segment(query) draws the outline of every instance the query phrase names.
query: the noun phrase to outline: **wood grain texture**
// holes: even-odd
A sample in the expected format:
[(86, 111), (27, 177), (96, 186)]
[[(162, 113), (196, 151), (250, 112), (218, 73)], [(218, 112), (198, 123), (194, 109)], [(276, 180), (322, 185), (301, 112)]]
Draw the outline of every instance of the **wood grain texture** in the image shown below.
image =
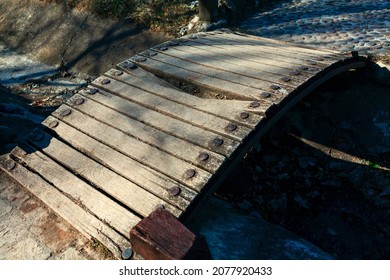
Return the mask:
[(29, 170), (18, 163), (15, 163), (15, 168), (10, 170), (5, 167), (9, 159), (5, 156), (0, 156), (0, 168), (28, 190), (30, 192), (55, 212), (62, 218), (68, 222), (75, 228), (90, 239), (95, 239), (99, 241), (113, 253), (116, 258), (121, 258), (121, 253), (124, 248), (131, 246), (129, 241), (110, 227), (110, 226), (82, 208), (73, 201), (67, 197), (61, 192), (39, 176), (29, 171)]

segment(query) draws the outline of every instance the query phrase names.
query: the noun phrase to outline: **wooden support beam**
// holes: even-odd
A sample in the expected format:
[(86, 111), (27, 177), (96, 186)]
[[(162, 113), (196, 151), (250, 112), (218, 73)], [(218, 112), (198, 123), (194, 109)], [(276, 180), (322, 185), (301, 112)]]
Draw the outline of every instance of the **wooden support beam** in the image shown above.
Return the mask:
[(190, 259), (211, 259), (211, 255), (206, 242), (202, 237), (196, 235), (188, 229), (170, 213), (162, 208), (158, 208), (147, 217), (142, 220), (130, 230), (130, 242), (131, 240), (133, 250), (138, 253), (144, 258), (148, 260), (173, 260), (177, 259), (181, 260)]

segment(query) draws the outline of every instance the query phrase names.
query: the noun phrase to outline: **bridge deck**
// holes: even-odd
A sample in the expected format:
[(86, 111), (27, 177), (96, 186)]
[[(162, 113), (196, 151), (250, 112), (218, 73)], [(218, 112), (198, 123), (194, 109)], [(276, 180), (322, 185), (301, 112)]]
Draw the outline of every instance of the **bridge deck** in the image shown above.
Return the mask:
[(117, 69), (112, 69), (92, 82), (89, 87), (80, 91), (54, 112), (27, 139), (25, 143), (1, 159), (1, 168), (84, 234), (101, 242), (119, 258), (125, 248), (130, 247), (129, 230), (158, 207), (163, 207), (181, 220), (187, 218), (205, 198), (217, 188), (232, 169), (273, 123), (302, 98), (323, 82), (343, 71), (365, 66), (366, 62), (363, 57), (347, 57), (336, 53), (303, 48), (267, 39), (219, 31), (190, 36), (163, 44), (119, 64)]

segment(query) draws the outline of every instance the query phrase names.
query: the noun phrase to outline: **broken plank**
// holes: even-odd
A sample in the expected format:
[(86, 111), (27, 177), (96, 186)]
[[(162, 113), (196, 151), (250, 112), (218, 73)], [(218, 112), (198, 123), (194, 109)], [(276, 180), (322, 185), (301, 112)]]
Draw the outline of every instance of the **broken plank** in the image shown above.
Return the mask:
[[(67, 104), (83, 113), (88, 115), (99, 121), (117, 129), (150, 145), (197, 166), (211, 173), (215, 173), (220, 166), (225, 161), (225, 157), (213, 152), (205, 150), (205, 149), (149, 126), (130, 118), (127, 116), (111, 109), (92, 100), (77, 94), (68, 100)], [(207, 153), (208, 157), (207, 160), (200, 160), (198, 156), (205, 153)]]
[[(118, 96), (112, 94), (100, 89), (96, 93), (94, 92), (98, 89), (92, 88), (79, 92), (86, 97), (91, 99), (134, 119), (179, 138), (200, 146), (225, 156), (229, 157), (235, 149), (239, 146), (239, 142), (225, 137), (218, 134), (181, 121), (153, 110), (145, 110), (145, 107)], [(218, 139), (222, 140), (222, 145), (215, 145), (214, 142)]]
[(64, 195), (50, 184), (39, 176), (31, 172), (20, 164), (5, 156), (0, 156), (0, 168), (50, 208), (62, 218), (71, 224), (75, 228), (90, 239), (96, 239), (111, 251), (117, 259), (121, 258), (121, 254), (124, 249), (131, 247), (130, 242), (114, 230), (108, 225), (83, 209), (73, 201)]
[[(189, 201), (193, 200), (196, 195), (196, 193), (188, 189), (181, 184), (143, 165), (136, 161), (86, 135), (56, 118), (50, 116), (42, 123), (48, 127), (52, 127), (53, 131), (63, 140), (103, 165), (148, 191), (166, 201), (161, 205), (169, 210), (171, 208), (170, 204), (180, 209), (185, 209), (189, 206)], [(178, 196), (173, 196), (169, 195), (169, 190), (173, 187), (178, 187), (181, 191)], [(54, 128), (52, 123), (56, 123)]]
[[(93, 81), (93, 85), (119, 96), (139, 104), (151, 110), (157, 111), (182, 121), (225, 136), (234, 140), (241, 141), (252, 131), (249, 128), (231, 123), (225, 120), (180, 104), (160, 97), (132, 86), (102, 76)], [(230, 125), (234, 125), (235, 129), (230, 131), (226, 129)]]

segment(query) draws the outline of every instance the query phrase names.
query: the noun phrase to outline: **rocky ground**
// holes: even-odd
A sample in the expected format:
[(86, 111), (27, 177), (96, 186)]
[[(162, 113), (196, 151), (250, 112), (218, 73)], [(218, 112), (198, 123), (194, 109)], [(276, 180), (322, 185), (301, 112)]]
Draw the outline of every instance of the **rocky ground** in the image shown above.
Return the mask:
[[(390, 188), (390, 80), (389, 70), (377, 68), (349, 72), (329, 82), (299, 104), (264, 136), (259, 146), (246, 156), (239, 167), (216, 195), (223, 200), (212, 200), (196, 227), (208, 240), (215, 256), (221, 258), (343, 259), (388, 259), (390, 255), (389, 241)], [(64, 9), (57, 5), (46, 6), (35, 1), (5, 1), (0, 2), (0, 10), (8, 11), (0, 16), (0, 84), (0, 155), (9, 152), (50, 113), (79, 88), (120, 61), (169, 38), (161, 34), (156, 34), (130, 24), (105, 20), (83, 13)], [(342, 51), (356, 50), (373, 53), (389, 66), (388, 1), (359, 0), (355, 1), (324, 1), (294, 0), (272, 6), (242, 24), (241, 28), (256, 34), (298, 43), (329, 47)], [(38, 202), (0, 173), (0, 258), (105, 258), (104, 252), (96, 255), (91, 251), (83, 251), (82, 247), (93, 248), (93, 244), (74, 241), (84, 239), (42, 205), (24, 214), (24, 209)], [(23, 238), (19, 231), (23, 232), (30, 242), (21, 247), (33, 246), (30, 254), (16, 246)], [(65, 231), (65, 242), (52, 245), (46, 236), (59, 236)], [(52, 226), (47, 226), (51, 219), (61, 231), (52, 231)], [(9, 222), (21, 225), (11, 228)], [(46, 18), (42, 22), (35, 18)], [(59, 68), (66, 65), (70, 68)]]

